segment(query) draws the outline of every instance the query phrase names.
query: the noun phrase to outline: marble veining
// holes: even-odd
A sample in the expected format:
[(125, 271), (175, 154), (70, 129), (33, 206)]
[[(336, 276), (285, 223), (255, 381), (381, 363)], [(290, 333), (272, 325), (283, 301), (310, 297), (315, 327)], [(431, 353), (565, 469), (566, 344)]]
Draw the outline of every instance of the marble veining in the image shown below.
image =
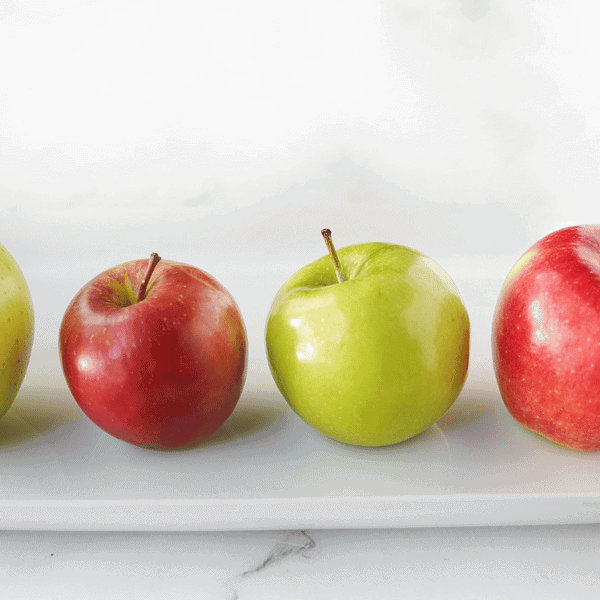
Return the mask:
[(369, 597), (379, 600), (415, 599), (454, 600), (469, 598), (507, 598), (541, 600), (552, 598), (596, 599), (600, 578), (597, 558), (600, 554), (600, 525), (594, 525), (425, 529), (269, 531), (214, 533), (32, 532), (0, 531), (0, 584), (3, 596), (12, 600), (47, 599), (73, 600), (77, 599), (150, 600), (178, 597), (199, 600), (362, 600)]
[(277, 534), (278, 539), (265, 558), (258, 565), (235, 576), (227, 582), (225, 586), (227, 590), (231, 592), (231, 600), (242, 600), (239, 583), (245, 580), (261, 573), (266, 569), (286, 562), (288, 558), (298, 556), (302, 558), (314, 560), (315, 556), (316, 541), (310, 534), (303, 530), (297, 531), (282, 531)]
[(284, 541), (277, 544), (265, 559), (256, 567), (241, 574), (241, 577), (247, 577), (259, 572), (271, 565), (279, 563), (291, 555), (298, 555), (307, 558), (312, 558), (311, 551), (317, 546), (315, 541), (305, 530), (295, 532), (293, 531), (285, 533), (286, 537)]

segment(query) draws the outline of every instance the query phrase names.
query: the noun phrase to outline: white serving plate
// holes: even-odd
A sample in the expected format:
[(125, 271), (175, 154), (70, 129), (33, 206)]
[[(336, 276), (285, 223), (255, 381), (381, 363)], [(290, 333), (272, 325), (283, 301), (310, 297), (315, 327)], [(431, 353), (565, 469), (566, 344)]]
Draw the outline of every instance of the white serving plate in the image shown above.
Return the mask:
[[(59, 320), (69, 299), (83, 282), (79, 272), (56, 284), (54, 276), (30, 278), (37, 314), (36, 344), (27, 376), (16, 402), (0, 423), (0, 529), (93, 530), (231, 530), (506, 525), (600, 522), (600, 453), (577, 453), (552, 444), (518, 426), (504, 408), (495, 383), (490, 359), (489, 334), (494, 300), (502, 278), (468, 275), (457, 279), (470, 311), (472, 326), (472, 349), (469, 378), (458, 400), (436, 425), (412, 440), (387, 448), (358, 448), (337, 443), (312, 430), (288, 408), (261, 361), (260, 332), (270, 297), (291, 265), (283, 265), (252, 298), (241, 303), (248, 322), (252, 353), (248, 378), (241, 400), (229, 420), (208, 442), (183, 452), (158, 452), (135, 447), (106, 435), (84, 416), (69, 393), (60, 368), (56, 339)], [(240, 280), (240, 288), (251, 284)]]
[(355, 448), (336, 443), (311, 430), (290, 411), (272, 385), (249, 384), (232, 417), (211, 440), (197, 448), (182, 452), (157, 452), (138, 448), (109, 437), (86, 419), (64, 388), (25, 388), (19, 406), (10, 411), (1, 427), (0, 504), (0, 529), (115, 530), (214, 530), (356, 528), (600, 522), (600, 455), (574, 453), (545, 442), (512, 423), (495, 391), (471, 382), (449, 412), (428, 431), (403, 444), (381, 449)]

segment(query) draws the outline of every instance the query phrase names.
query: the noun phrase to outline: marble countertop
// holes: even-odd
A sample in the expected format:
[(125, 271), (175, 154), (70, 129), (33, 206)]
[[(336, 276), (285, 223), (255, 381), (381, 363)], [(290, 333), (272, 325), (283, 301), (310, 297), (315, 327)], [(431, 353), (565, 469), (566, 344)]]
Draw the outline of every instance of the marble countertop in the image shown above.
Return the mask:
[(109, 597), (116, 600), (131, 599), (188, 598), (214, 600), (244, 600), (365, 599), (395, 600), (480, 598), (522, 600), (547, 600), (551, 598), (596, 599), (599, 584), (600, 526), (596, 525), (509, 527), (343, 530), (310, 530), (259, 532), (178, 532), (164, 533), (116, 532), (0, 532), (0, 581), (5, 597), (17, 600), (39, 598), (70, 600), (84, 597), (93, 600)]

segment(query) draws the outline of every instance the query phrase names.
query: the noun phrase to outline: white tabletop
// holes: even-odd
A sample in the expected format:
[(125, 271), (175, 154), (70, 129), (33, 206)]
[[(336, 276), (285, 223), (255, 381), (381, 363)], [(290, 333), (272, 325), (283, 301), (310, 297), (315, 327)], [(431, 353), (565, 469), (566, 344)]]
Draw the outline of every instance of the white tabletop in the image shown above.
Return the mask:
[(82, 598), (151, 599), (182, 597), (206, 600), (244, 600), (365, 599), (489, 599), (541, 600), (569, 598), (596, 599), (599, 580), (600, 526), (554, 526), (511, 527), (284, 531), (258, 532), (192, 532), (150, 533), (126, 532), (1, 532), (0, 537), (0, 579), (4, 596), (15, 600), (41, 598), (73, 600)]

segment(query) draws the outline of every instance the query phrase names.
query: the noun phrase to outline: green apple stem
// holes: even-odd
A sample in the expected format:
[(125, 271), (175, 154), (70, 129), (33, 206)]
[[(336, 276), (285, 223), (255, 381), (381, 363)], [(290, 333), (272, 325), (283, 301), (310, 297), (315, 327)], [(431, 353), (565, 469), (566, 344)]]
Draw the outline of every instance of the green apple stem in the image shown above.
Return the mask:
[(139, 293), (138, 292), (137, 302), (139, 302), (145, 298), (147, 287), (153, 272), (156, 266), (161, 259), (161, 257), (156, 253), (151, 253), (147, 271), (143, 280), (140, 286)]
[(345, 282), (345, 279), (339, 259), (332, 241), (331, 235), (331, 231), (328, 229), (324, 229), (320, 232), (325, 240), (328, 250), (333, 262), (335, 272), (339, 283)]

